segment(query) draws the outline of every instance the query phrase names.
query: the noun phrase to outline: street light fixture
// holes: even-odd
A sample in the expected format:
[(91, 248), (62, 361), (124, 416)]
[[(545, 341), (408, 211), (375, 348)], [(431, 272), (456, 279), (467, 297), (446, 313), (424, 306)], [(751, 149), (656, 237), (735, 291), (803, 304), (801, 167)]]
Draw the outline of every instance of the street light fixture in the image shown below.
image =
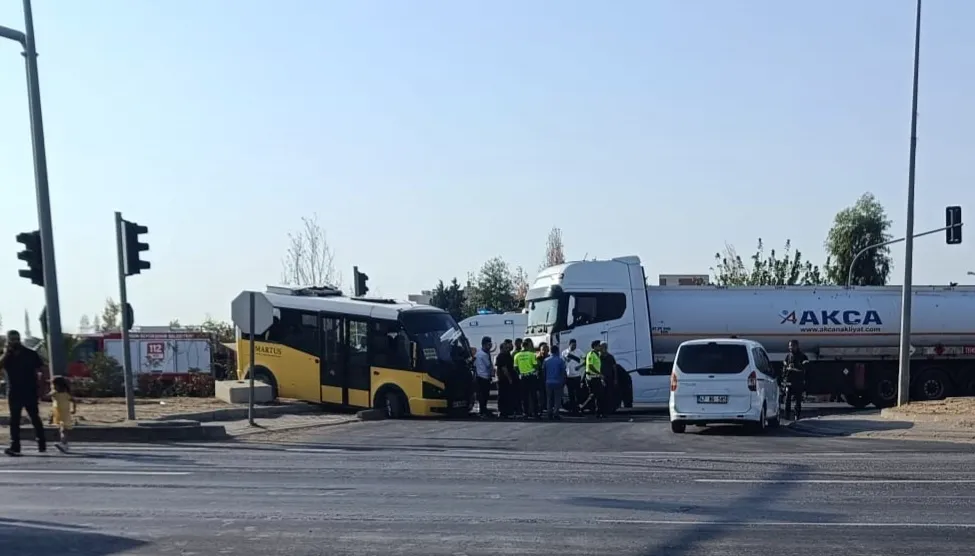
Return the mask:
[(0, 36), (20, 43), (24, 50), (28, 92), (38, 217), (43, 265), (48, 337), (47, 345), (50, 368), (53, 375), (64, 375), (66, 368), (65, 364), (64, 343), (61, 339), (60, 313), (49, 190), (38, 73), (37, 58), (31, 4), (30, 0), (23, 0), (25, 27), (24, 32), (0, 26)]

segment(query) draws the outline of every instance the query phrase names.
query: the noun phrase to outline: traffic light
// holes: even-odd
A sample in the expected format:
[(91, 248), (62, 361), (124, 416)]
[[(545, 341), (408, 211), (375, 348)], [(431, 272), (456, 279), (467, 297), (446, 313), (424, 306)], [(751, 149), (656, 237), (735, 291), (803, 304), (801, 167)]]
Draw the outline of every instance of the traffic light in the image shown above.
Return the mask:
[(962, 210), (960, 206), (948, 206), (946, 209), (946, 244), (953, 245), (962, 243)]
[(141, 260), (141, 253), (149, 250), (149, 245), (140, 241), (140, 235), (147, 234), (148, 228), (133, 222), (122, 220), (123, 234), (124, 270), (125, 276), (130, 276), (141, 273), (141, 271), (149, 269), (151, 266), (148, 261)]
[(357, 297), (365, 296), (368, 291), (367, 280), (368, 282), (368, 275), (359, 271), (358, 267), (354, 267), (354, 295)]
[(19, 233), (16, 237), (17, 242), (24, 245), (24, 250), (18, 253), (18, 259), (25, 261), (29, 269), (20, 270), (19, 275), (30, 280), (34, 285), (44, 286), (43, 261), (40, 235), (39, 231)]

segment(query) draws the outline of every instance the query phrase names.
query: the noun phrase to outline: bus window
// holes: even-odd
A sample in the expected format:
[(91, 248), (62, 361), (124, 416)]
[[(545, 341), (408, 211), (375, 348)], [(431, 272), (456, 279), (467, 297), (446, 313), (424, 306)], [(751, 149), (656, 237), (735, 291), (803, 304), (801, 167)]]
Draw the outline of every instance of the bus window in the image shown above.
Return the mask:
[(369, 341), (370, 365), (396, 369), (409, 369), (408, 344), (405, 335), (401, 331), (401, 325), (397, 322), (376, 321), (371, 323)]
[(267, 333), (267, 341), (279, 343), (311, 355), (321, 356), (317, 320), (317, 314), (290, 309), (281, 309), (281, 318), (277, 319)]

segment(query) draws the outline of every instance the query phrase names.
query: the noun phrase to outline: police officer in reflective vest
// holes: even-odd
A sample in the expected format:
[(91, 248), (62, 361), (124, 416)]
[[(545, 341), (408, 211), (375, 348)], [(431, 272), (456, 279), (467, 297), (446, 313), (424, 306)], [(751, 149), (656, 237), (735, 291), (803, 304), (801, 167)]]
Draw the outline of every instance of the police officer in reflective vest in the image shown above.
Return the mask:
[(523, 349), (514, 355), (514, 365), (519, 375), (519, 382), (524, 414), (526, 419), (534, 418), (541, 419), (541, 408), (537, 405), (538, 378), (538, 372), (537, 359), (530, 339), (525, 339), (523, 343)]
[(586, 357), (585, 377), (590, 395), (589, 397), (594, 405), (595, 414), (598, 419), (604, 417), (604, 403), (605, 387), (601, 370), (601, 354), (600, 343), (598, 340), (594, 340), (591, 345), (591, 349)]

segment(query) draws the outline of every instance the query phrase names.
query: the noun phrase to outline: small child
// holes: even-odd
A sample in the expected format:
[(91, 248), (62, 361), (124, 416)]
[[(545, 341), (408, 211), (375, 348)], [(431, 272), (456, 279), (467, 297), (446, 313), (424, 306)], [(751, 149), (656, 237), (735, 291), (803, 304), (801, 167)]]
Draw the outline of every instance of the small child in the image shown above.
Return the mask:
[(68, 449), (67, 431), (72, 427), (72, 417), (76, 412), (76, 402), (71, 394), (69, 384), (66, 378), (62, 376), (52, 378), (52, 391), (50, 395), (52, 402), (52, 422), (58, 425), (60, 441), (54, 446), (63, 453), (67, 453)]

